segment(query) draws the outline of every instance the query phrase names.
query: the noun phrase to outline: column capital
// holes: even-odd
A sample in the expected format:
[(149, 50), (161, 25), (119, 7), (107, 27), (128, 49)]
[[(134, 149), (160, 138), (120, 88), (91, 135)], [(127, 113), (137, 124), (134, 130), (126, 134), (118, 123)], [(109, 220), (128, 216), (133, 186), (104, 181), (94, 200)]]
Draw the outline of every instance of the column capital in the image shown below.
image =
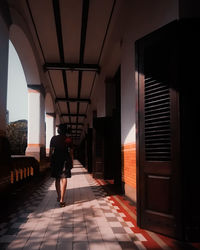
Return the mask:
[(48, 116), (52, 116), (50, 117), (56, 118), (56, 113), (51, 113), (47, 112), (46, 115)]
[(45, 95), (45, 89), (43, 85), (41, 84), (35, 85), (37, 84), (33, 85), (29, 85), (29, 83), (27, 87), (28, 87), (28, 91), (29, 89), (31, 93), (31, 91), (35, 91), (40, 92), (44, 97)]

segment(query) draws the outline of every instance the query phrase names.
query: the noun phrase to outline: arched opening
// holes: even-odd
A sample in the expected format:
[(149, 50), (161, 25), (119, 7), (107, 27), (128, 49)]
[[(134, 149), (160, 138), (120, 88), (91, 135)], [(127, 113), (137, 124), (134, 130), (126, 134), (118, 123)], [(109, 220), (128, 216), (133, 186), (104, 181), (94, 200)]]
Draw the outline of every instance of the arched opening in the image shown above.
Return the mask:
[(6, 131), (8, 139), (10, 143), (11, 149), (11, 154), (16, 155), (24, 155), (27, 145), (27, 140), (28, 106), (28, 95), (27, 84), (23, 69), (19, 58), (17, 52), (14, 47), (11, 41), (9, 41), (9, 47), (8, 70), (8, 76), (7, 99), (7, 111), (6, 113), (7, 127)]
[(9, 37), (13, 44), (17, 52), (21, 62), (24, 72), (28, 88), (28, 137), (27, 142), (26, 155), (33, 156), (40, 161), (40, 158), (44, 156), (45, 138), (45, 126), (44, 115), (45, 111), (44, 106), (43, 87), (42, 89), (41, 82), (37, 62), (34, 52), (34, 48), (31, 43), (27, 34), (17, 25), (14, 24), (10, 26)]

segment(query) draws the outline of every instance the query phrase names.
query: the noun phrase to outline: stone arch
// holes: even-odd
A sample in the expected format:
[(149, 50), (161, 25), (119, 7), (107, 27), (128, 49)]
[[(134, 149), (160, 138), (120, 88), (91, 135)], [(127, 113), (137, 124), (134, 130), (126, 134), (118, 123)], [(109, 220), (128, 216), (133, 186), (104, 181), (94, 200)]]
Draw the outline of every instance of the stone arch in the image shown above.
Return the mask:
[(57, 126), (61, 123), (60, 119), (59, 114), (56, 114), (56, 126)]
[(28, 29), (26, 29), (26, 24), (21, 17), (16, 11), (12, 10), (11, 15), (13, 23), (9, 26), (9, 38), (15, 48), (17, 52), (22, 65), (28, 87), (28, 140), (27, 144), (26, 155), (33, 156), (39, 161), (45, 157), (45, 118), (44, 95), (44, 89), (41, 83), (40, 70), (38, 66), (37, 56), (35, 53), (33, 44), (31, 41)]
[(29, 40), (24, 32), (18, 25), (14, 24), (13, 23), (10, 27), (9, 34), (9, 38), (16, 50), (20, 59), (24, 72), (26, 79), (28, 85), (40, 85), (41, 83), (38, 67), (37, 65), (35, 56)]
[(46, 92), (45, 101), (45, 109), (46, 113), (54, 113), (55, 112), (54, 109), (53, 101), (51, 96), (49, 92), (47, 94)]

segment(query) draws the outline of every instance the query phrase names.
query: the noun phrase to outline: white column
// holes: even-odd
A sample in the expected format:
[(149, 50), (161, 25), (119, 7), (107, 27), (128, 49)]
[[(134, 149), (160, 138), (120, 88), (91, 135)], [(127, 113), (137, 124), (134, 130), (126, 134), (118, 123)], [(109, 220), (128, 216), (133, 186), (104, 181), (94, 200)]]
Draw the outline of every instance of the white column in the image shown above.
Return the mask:
[[(39, 162), (42, 159), (45, 154), (45, 125), (44, 116), (45, 112), (44, 105), (44, 98), (40, 90), (34, 89), (33, 89), (29, 87), (28, 90), (28, 140), (27, 144), (26, 155), (30, 156), (34, 156)], [(39, 89), (40, 85), (38, 85)]]
[(54, 114), (46, 114), (46, 154), (48, 157), (49, 153), (50, 145), (50, 141), (53, 135), (54, 137), (55, 133), (55, 119)]

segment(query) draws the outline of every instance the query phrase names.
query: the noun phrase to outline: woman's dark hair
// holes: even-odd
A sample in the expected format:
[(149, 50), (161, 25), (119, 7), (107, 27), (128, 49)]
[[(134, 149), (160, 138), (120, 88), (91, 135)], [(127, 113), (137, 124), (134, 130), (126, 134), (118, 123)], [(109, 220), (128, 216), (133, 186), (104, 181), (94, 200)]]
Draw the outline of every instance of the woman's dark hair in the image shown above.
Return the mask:
[(67, 134), (68, 130), (67, 125), (65, 124), (60, 124), (58, 127), (58, 133), (63, 135), (66, 134)]

